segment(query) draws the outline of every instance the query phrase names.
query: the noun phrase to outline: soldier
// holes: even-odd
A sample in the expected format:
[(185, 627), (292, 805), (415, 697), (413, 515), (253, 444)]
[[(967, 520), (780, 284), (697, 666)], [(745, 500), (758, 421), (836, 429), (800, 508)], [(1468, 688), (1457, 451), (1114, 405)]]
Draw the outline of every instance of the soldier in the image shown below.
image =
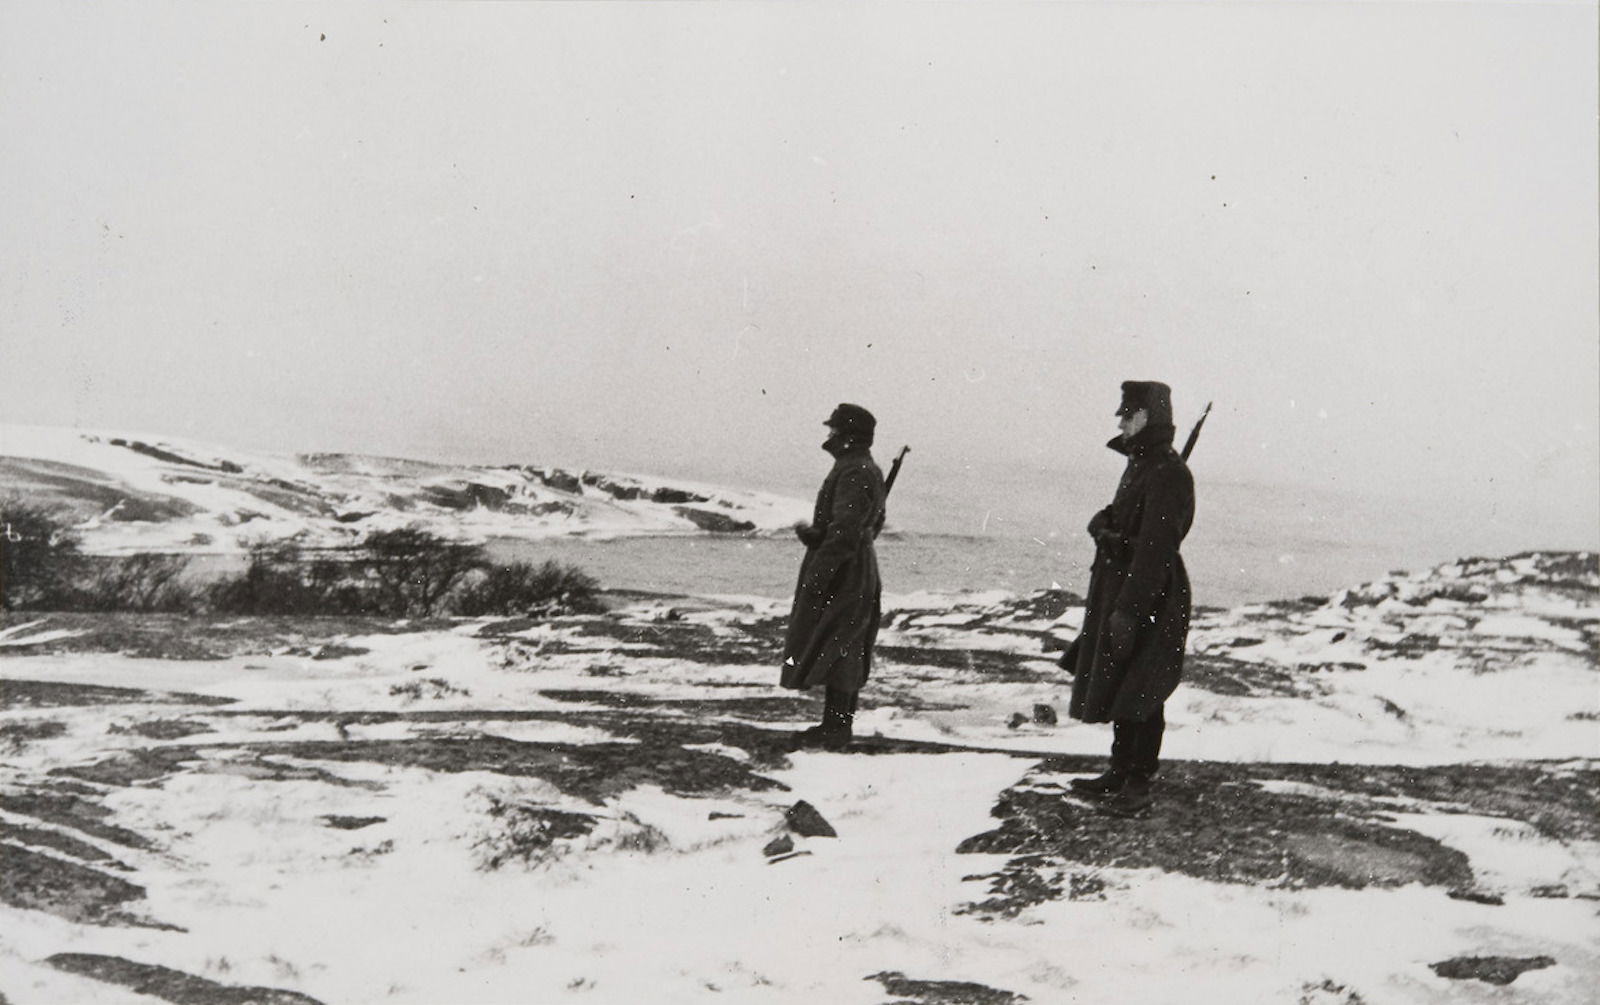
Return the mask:
[(881, 585), (873, 541), (882, 525), (886, 492), (884, 476), (870, 454), (876, 423), (871, 413), (856, 404), (840, 404), (825, 422), (830, 434), (821, 447), (836, 459), (818, 494), (811, 523), (794, 527), (805, 548), (787, 632), (780, 684), (785, 688), (808, 689), (821, 684), (826, 700), (821, 723), (798, 734), (798, 744), (839, 750), (850, 742), (858, 693), (868, 676), (881, 613)]
[(1074, 676), (1069, 715), (1084, 722), (1112, 722), (1114, 731), (1109, 770), (1096, 778), (1072, 780), (1073, 791), (1106, 801), (1106, 809), (1120, 813), (1136, 812), (1149, 804), (1165, 726), (1163, 707), (1180, 680), (1191, 611), (1190, 586), (1179, 548), (1193, 521), (1195, 500), (1192, 476), (1175, 448), (1170, 387), (1154, 380), (1123, 382), (1118, 436), (1106, 445), (1129, 458), (1112, 503), (1093, 517), (1087, 527), (1096, 544), (1082, 631), (1059, 662)]

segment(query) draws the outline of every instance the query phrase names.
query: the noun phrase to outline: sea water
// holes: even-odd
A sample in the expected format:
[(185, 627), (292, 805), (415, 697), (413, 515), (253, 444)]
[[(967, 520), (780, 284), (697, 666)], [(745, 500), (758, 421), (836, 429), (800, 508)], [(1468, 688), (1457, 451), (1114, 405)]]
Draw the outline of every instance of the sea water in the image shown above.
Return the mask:
[[(1585, 533), (1555, 533), (1468, 509), (1447, 513), (1398, 501), (1330, 491), (1201, 482), (1197, 487), (1197, 515), (1182, 549), (1197, 604), (1228, 607), (1248, 602), (1327, 595), (1401, 569), (1418, 571), (1471, 555), (1500, 555), (1541, 548), (1594, 547)], [(989, 591), (1026, 592), (1054, 587), (1084, 592), (1094, 549), (1083, 527), (1116, 487), (1075, 484), (1040, 487), (1031, 483), (932, 497), (907, 493), (890, 501), (890, 528), (876, 543), (886, 593)], [(692, 595), (739, 595), (785, 598), (792, 593), (804, 547), (790, 533), (756, 536), (685, 535), (672, 537), (493, 542), (490, 553), (500, 560), (555, 560), (583, 567), (606, 587)]]

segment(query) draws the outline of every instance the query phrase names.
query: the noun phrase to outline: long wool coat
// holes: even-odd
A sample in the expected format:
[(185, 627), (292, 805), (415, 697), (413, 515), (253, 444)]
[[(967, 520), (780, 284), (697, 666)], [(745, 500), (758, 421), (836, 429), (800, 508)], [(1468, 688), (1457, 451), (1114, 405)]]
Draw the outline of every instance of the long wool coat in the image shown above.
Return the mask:
[[(1179, 548), (1193, 521), (1195, 502), (1193, 480), (1188, 468), (1172, 446), (1173, 428), (1169, 425), (1150, 425), (1126, 442), (1116, 438), (1106, 445), (1129, 456), (1112, 504), (1095, 520), (1106, 527), (1092, 567), (1083, 630), (1062, 661), (1076, 672), (1068, 711), (1072, 717), (1086, 722), (1145, 721), (1159, 710), (1181, 679), (1191, 609), (1190, 585)], [(1135, 625), (1131, 652), (1119, 662), (1110, 651), (1108, 625), (1113, 611), (1121, 611)]]
[(840, 454), (817, 495), (808, 549), (802, 561), (786, 638), (781, 686), (800, 690), (818, 685), (850, 691), (858, 690), (867, 678), (881, 613), (881, 584), (874, 546), (886, 495), (882, 472), (864, 447)]

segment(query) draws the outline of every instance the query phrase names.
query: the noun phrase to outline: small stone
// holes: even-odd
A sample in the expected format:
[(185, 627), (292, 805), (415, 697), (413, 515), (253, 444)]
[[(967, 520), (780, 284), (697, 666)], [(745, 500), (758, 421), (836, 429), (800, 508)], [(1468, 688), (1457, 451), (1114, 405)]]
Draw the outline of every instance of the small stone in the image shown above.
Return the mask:
[(1033, 707), (1033, 721), (1037, 724), (1054, 726), (1058, 723), (1058, 716), (1053, 706), (1043, 703), (1036, 703)]
[(786, 822), (789, 828), (796, 833), (808, 837), (837, 837), (837, 833), (834, 829), (811, 804), (801, 799), (786, 812)]
[(1455, 889), (1447, 891), (1447, 896), (1452, 899), (1483, 904), (1493, 906), (1505, 906), (1503, 898), (1495, 894), (1478, 890), (1464, 889)]
[(1008, 724), (1008, 728), (1012, 729), (1016, 729), (1029, 721), (1027, 716), (1019, 712), (1014, 713)]
[(794, 850), (794, 841), (789, 835), (785, 834), (772, 839), (763, 849), (763, 854), (770, 857), (788, 854)]

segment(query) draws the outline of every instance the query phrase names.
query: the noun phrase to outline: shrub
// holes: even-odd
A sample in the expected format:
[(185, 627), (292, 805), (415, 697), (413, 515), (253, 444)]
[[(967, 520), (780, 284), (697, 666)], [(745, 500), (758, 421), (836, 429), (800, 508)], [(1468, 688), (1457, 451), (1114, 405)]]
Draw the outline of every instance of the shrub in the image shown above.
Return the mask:
[(486, 562), (483, 546), (451, 541), (415, 526), (402, 529), (372, 532), (363, 542), (361, 563), (369, 578), (378, 611), (391, 616), (429, 615), (438, 611), (443, 600), (466, 575), (483, 567)]
[(77, 573), (82, 559), (77, 536), (71, 529), (70, 517), (63, 510), (26, 502), (13, 495), (0, 500), (0, 608), (51, 607), (59, 604)]
[(579, 568), (548, 560), (538, 565), (527, 562), (516, 562), (491, 567), (464, 584), (453, 599), (452, 609), (455, 613), (467, 616), (500, 615), (516, 615), (557, 610), (576, 612), (592, 612), (600, 609), (597, 580)]
[(300, 548), (292, 543), (261, 543), (251, 546), (245, 572), (219, 580), (208, 590), (211, 607), (222, 613), (280, 615), (365, 613), (370, 607), (366, 593), (359, 581), (359, 568), (349, 562), (323, 558), (306, 562)]
[(194, 613), (200, 605), (200, 592), (180, 578), (188, 570), (189, 560), (181, 555), (140, 553), (122, 558), (84, 558), (78, 566), (82, 571), (73, 585), (63, 590), (60, 603), (73, 610), (84, 611), (183, 612)]

